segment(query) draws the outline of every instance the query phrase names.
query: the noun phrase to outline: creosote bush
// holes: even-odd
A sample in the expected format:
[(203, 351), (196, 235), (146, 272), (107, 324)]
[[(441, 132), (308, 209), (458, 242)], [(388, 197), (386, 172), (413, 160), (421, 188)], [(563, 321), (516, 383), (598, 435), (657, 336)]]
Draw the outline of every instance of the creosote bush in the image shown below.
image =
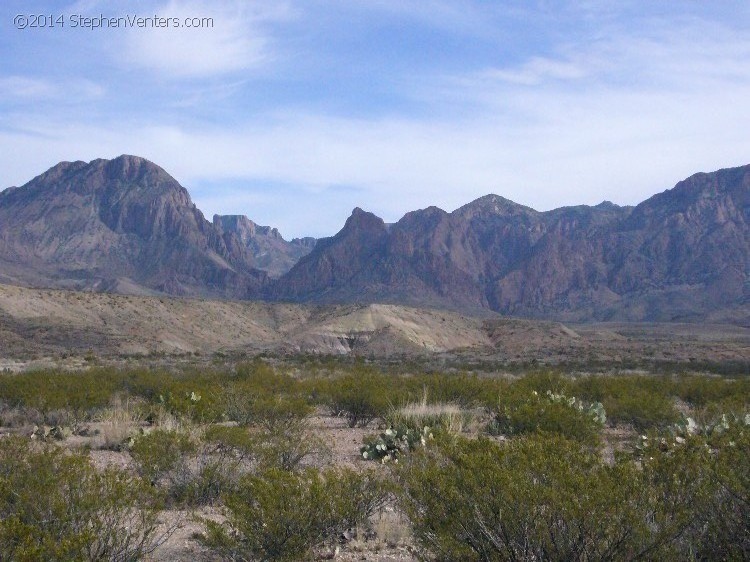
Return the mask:
[(167, 500), (172, 503), (182, 506), (192, 506), (210, 504), (218, 499), (222, 491), (234, 485), (244, 458), (239, 448), (220, 444), (223, 436), (216, 431), (202, 439), (194, 437), (183, 431), (156, 429), (134, 439), (130, 449), (131, 456), (136, 464), (138, 472), (154, 486), (165, 491)]
[(574, 397), (569, 397), (561, 393), (555, 393), (548, 389), (543, 394), (535, 390), (528, 391), (525, 384), (512, 387), (500, 395), (497, 408), (494, 413), (488, 429), (492, 434), (504, 434), (510, 436), (541, 432), (558, 434), (592, 446), (598, 444), (600, 439), (600, 431), (606, 420), (606, 414), (601, 403), (586, 403)]
[(750, 454), (748, 427), (737, 424), (713, 439), (695, 435), (679, 439), (653, 436), (640, 456), (619, 455), (614, 464), (605, 464), (591, 448), (563, 437), (543, 433), (519, 437), (500, 445), (486, 439), (472, 440), (457, 437), (439, 440), (436, 446), (416, 451), (397, 466), (399, 501), (409, 517), (424, 555), (439, 560), (630, 560), (745, 559), (750, 551), (747, 528)]
[(139, 560), (166, 539), (170, 531), (159, 530), (157, 515), (161, 505), (159, 494), (145, 482), (115, 468), (98, 472), (84, 455), (66, 452), (54, 446), (35, 443), (24, 437), (0, 438), (0, 560), (33, 561), (105, 560), (132, 561)]
[(651, 429), (663, 429), (679, 420), (679, 414), (674, 406), (675, 384), (670, 378), (649, 376), (616, 376), (610, 377), (592, 376), (576, 381), (575, 392), (586, 399), (598, 401), (602, 403), (611, 422), (618, 424), (627, 424), (633, 426), (635, 430), (641, 432)]
[(312, 550), (334, 540), (345, 530), (363, 522), (385, 501), (386, 493), (380, 481), (368, 473), (359, 474), (349, 470), (328, 470), (321, 472), (314, 469), (292, 472), (274, 468), (244, 476), (235, 490), (223, 496), (227, 521), (223, 524), (205, 520), (206, 531), (205, 543), (230, 560), (296, 560), (309, 559)]
[(381, 417), (387, 412), (390, 404), (398, 398), (396, 392), (396, 383), (383, 375), (364, 373), (357, 375), (353, 374), (340, 377), (330, 380), (324, 392), (332, 415), (345, 417), (350, 427), (366, 427), (376, 418)]

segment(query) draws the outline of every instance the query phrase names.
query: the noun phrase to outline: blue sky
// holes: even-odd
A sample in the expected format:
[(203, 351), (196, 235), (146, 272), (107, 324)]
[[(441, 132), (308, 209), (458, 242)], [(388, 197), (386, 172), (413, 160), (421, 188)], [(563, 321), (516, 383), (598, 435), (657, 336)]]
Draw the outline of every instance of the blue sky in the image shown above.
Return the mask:
[[(43, 2), (6, 0), (0, 4), (0, 186), (20, 185), (61, 160), (86, 160), (135, 153), (161, 165), (187, 188), (204, 214), (246, 214), (258, 223), (277, 226), (285, 237), (334, 235), (356, 205), (394, 222), (408, 211), (435, 204), (449, 211), (490, 192), (541, 210), (608, 200), (633, 205), (696, 172), (750, 163), (750, 4), (746, 2), (609, 2), (386, 0), (227, 1)], [(73, 18), (107, 16), (211, 17), (212, 29), (72, 29)], [(14, 18), (18, 15), (47, 14), (64, 19), (64, 27), (15, 29)]]

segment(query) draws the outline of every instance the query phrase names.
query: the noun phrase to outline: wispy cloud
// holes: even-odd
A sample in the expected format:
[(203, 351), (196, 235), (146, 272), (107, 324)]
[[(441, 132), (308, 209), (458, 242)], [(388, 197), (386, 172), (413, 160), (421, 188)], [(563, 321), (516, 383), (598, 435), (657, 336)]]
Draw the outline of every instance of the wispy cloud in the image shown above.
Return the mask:
[(499, 80), (516, 84), (527, 85), (538, 85), (548, 80), (564, 80), (579, 79), (584, 77), (588, 74), (583, 67), (573, 62), (558, 60), (542, 57), (534, 57), (519, 67), (507, 69), (493, 69), (485, 72), (486, 80)]
[(55, 87), (47, 80), (20, 76), (11, 76), (0, 78), (0, 97), (5, 98), (40, 99), (53, 97), (57, 91)]
[(87, 80), (67, 80), (57, 81), (41, 78), (13, 75), (15, 76), (0, 77), (0, 98), (7, 100), (20, 100), (27, 103), (45, 100), (63, 101), (72, 97), (77, 101), (94, 99), (102, 96), (105, 90), (100, 84)]
[[(290, 17), (291, 11), (282, 3), (266, 8), (257, 3), (239, 2), (214, 2), (171, 0), (166, 4), (155, 7), (155, 14), (164, 18), (176, 18), (181, 26), (162, 29), (132, 29), (128, 31), (125, 46), (124, 61), (129, 64), (149, 70), (167, 78), (199, 78), (224, 75), (259, 67), (273, 60), (271, 40), (262, 27), (267, 23)], [(188, 28), (183, 25), (186, 20), (194, 18), (203, 19), (201, 26)]]

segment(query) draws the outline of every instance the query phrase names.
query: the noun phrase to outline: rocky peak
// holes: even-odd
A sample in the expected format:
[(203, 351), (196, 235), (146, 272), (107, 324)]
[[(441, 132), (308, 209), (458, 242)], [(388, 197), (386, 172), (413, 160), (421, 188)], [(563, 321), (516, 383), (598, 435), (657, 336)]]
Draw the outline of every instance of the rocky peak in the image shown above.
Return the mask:
[(313, 237), (303, 237), (301, 238), (295, 238), (291, 240), (290, 244), (311, 250), (312, 250), (317, 242), (317, 239)]
[(260, 226), (244, 215), (213, 215), (213, 225), (219, 235), (223, 237), (228, 246), (232, 247), (231, 237), (236, 237), (243, 249), (251, 253), (253, 266), (266, 272), (272, 277), (277, 277), (285, 273), (303, 256), (310, 252), (315, 244), (315, 238), (296, 239), (288, 243), (276, 228), (268, 226)]
[(387, 231), (384, 220), (372, 213), (365, 211), (357, 206), (345, 223), (344, 227), (338, 235), (346, 235), (355, 232), (373, 232), (382, 233)]
[(243, 244), (247, 244), (251, 239), (255, 237), (257, 225), (245, 215), (221, 215), (215, 214), (213, 217), (213, 224), (221, 233), (230, 232), (234, 232)]
[(473, 201), (459, 208), (451, 214), (457, 216), (468, 219), (477, 216), (491, 216), (512, 217), (524, 215), (535, 215), (539, 213), (536, 210), (519, 204), (498, 195), (492, 194), (488, 194)]

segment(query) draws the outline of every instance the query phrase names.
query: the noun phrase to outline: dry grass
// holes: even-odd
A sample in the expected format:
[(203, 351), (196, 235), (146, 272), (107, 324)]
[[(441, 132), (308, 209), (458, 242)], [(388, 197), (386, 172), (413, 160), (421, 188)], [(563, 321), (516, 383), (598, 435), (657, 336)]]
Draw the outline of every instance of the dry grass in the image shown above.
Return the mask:
[(467, 430), (474, 418), (474, 414), (452, 403), (429, 403), (428, 394), (426, 388), (418, 402), (411, 402), (399, 408), (393, 406), (385, 417), (386, 424), (392, 427), (406, 427), (420, 430), (425, 427), (440, 428), (451, 434), (459, 434)]
[(93, 443), (94, 448), (105, 449), (119, 449), (125, 441), (129, 439), (139, 426), (143, 424), (145, 417), (144, 401), (129, 397), (123, 398), (117, 394), (112, 400), (111, 405), (99, 414), (99, 433)]

